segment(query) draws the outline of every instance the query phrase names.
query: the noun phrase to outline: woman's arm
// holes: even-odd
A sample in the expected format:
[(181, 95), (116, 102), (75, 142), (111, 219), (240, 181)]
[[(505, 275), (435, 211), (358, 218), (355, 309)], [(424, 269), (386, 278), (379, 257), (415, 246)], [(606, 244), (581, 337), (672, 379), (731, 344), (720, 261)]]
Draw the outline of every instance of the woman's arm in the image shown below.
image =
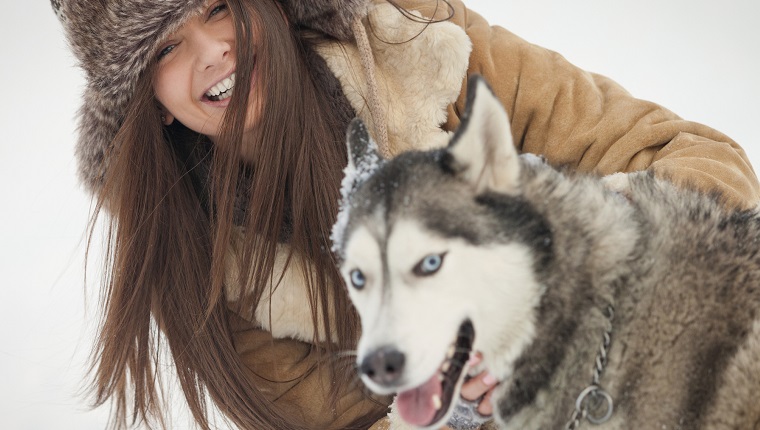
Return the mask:
[[(720, 192), (729, 204), (747, 208), (756, 205), (760, 199), (760, 185), (743, 149), (727, 136), (707, 126), (684, 120), (662, 106), (635, 98), (612, 80), (577, 68), (555, 52), (530, 44), (501, 27), (491, 26), (479, 15), (469, 10), (458, 0), (451, 0), (455, 13), (451, 20), (465, 29), (474, 44), (467, 75), (482, 74), (503, 102), (511, 118), (513, 135), (520, 150), (542, 155), (552, 164), (602, 175), (648, 169), (679, 184), (693, 186), (707, 192)], [(466, 96), (464, 92), (450, 109), (446, 128), (453, 131), (458, 125)]]
[[(309, 428), (331, 429), (354, 428), (366, 428), (386, 415), (391, 399), (371, 397), (357, 378), (354, 385), (340, 389), (335, 409), (330, 407), (330, 391), (333, 381), (327, 361), (341, 358), (321, 356), (317, 346), (293, 339), (274, 339), (270, 333), (259, 328), (230, 310), (229, 320), (233, 343), (254, 384), (279, 408), (291, 418), (294, 425)], [(342, 358), (348, 372), (355, 372), (353, 357)]]

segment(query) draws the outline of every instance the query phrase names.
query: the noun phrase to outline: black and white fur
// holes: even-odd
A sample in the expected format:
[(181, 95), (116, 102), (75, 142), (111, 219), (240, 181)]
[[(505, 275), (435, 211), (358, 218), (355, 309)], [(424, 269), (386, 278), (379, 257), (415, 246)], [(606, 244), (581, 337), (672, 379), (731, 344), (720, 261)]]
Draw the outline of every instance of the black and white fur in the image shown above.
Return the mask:
[[(598, 384), (615, 404), (610, 419), (593, 428), (710, 429), (759, 429), (760, 423), (760, 218), (755, 211), (732, 211), (721, 206), (716, 198), (677, 188), (647, 171), (616, 176), (613, 182), (625, 192), (617, 194), (599, 177), (563, 173), (531, 156), (519, 156), (512, 141), (506, 112), (480, 77), (469, 82), (466, 116), (447, 148), (420, 152), (409, 152), (387, 161), (380, 159), (362, 123), (355, 121), (348, 132), (350, 159), (344, 184), (343, 208), (332, 237), (349, 292), (361, 317), (363, 334), (358, 346), (358, 364), (367, 387), (379, 393), (407, 393), (407, 410), (427, 400), (408, 401), (410, 391), (424, 397), (418, 386), (433, 387), (435, 376), (455, 385), (434, 402), (440, 409), (424, 427), (438, 427), (445, 423), (468, 369), (461, 370), (470, 349), (482, 351), (485, 367), (501, 381), (493, 398), (496, 422), (505, 429), (562, 429), (572, 417), (578, 395), (589, 386), (605, 333), (612, 339)], [(580, 421), (581, 428), (592, 428), (588, 422)]]

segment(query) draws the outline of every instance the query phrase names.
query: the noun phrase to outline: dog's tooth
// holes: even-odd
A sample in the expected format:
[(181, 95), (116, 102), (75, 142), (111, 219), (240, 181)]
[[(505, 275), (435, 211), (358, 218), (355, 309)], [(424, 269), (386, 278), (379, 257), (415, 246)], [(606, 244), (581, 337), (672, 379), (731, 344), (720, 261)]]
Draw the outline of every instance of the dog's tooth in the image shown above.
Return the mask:
[(441, 371), (445, 373), (446, 372), (449, 370), (450, 366), (450, 362), (448, 360), (444, 362), (441, 367)]
[(454, 356), (456, 349), (454, 345), (451, 345), (447, 353), (447, 358), (451, 359)]
[(440, 410), (442, 406), (442, 402), (440, 396), (436, 394), (435, 393), (432, 397), (433, 407), (434, 405), (435, 410)]

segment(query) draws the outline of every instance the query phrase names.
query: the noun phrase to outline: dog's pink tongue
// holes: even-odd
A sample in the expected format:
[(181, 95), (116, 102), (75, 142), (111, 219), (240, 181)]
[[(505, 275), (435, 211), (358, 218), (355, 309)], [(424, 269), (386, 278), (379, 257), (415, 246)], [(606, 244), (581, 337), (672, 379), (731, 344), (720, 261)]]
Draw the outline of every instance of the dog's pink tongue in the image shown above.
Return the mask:
[(414, 389), (399, 393), (396, 400), (399, 413), (404, 420), (411, 424), (422, 427), (430, 425), (437, 411), (432, 400), (435, 394), (440, 398), (442, 393), (442, 387), (437, 375), (433, 375), (426, 383)]

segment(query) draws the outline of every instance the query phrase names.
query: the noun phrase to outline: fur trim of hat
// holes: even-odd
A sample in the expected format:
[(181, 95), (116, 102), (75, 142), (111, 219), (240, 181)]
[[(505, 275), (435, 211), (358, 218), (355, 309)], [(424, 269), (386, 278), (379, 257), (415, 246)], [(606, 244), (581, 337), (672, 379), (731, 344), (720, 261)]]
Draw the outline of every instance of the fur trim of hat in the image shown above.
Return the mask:
[[(134, 93), (138, 79), (147, 67), (162, 40), (177, 30), (190, 18), (202, 10), (205, 0), (50, 0), (53, 8), (62, 23), (71, 48), (85, 74), (86, 86), (79, 114), (79, 134), (76, 152), (81, 180), (91, 192), (97, 191), (108, 168), (112, 142), (122, 124), (125, 111)], [(314, 29), (340, 40), (349, 40), (352, 36), (350, 25), (356, 17), (365, 15), (370, 0), (279, 0), (291, 23), (301, 27)]]

